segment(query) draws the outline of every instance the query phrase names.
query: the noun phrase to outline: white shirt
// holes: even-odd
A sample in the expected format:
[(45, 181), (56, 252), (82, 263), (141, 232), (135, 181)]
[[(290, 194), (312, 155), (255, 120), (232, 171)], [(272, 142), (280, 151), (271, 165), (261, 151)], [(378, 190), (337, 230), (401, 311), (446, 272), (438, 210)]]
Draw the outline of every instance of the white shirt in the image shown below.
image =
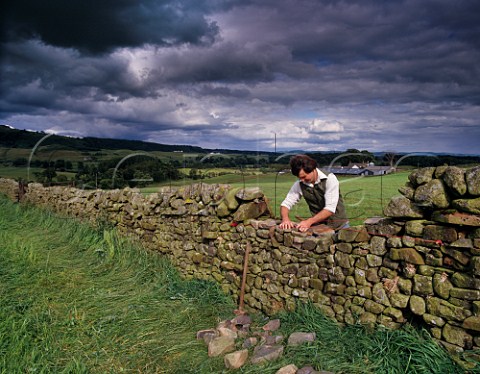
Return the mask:
[[(316, 184), (320, 183), (321, 180), (326, 178), (325, 205), (324, 209), (328, 210), (333, 213), (335, 213), (339, 198), (339, 182), (336, 176), (331, 172), (327, 177), (321, 170), (317, 168), (317, 179), (315, 183)], [(303, 181), (297, 180), (292, 186), (283, 202), (280, 204), (290, 210), (300, 199), (303, 195), (300, 184)], [(313, 187), (313, 185), (309, 183), (304, 183), (308, 186)]]

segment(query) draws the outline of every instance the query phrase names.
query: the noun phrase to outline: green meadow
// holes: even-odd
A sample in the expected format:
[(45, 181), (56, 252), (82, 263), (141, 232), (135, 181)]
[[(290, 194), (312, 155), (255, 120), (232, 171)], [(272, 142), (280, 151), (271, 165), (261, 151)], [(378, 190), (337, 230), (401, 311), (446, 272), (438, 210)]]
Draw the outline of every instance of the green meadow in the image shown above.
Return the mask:
[(37, 172), (39, 173), (44, 170), (41, 168), (36, 168), (32, 167), (29, 169), (26, 167), (0, 166), (0, 177), (18, 180), (22, 179), (24, 180), (32, 179)]
[[(220, 321), (234, 316), (235, 302), (221, 292), (216, 284), (203, 281), (184, 281), (165, 258), (121, 237), (110, 227), (90, 227), (71, 218), (60, 217), (41, 209), (15, 204), (0, 196), (0, 373), (226, 373), (222, 358), (208, 358), (206, 344), (195, 339), (197, 330), (215, 327)], [(310, 304), (300, 304), (296, 311), (275, 316), (281, 320), (280, 334), (286, 336), (295, 331), (316, 332), (317, 340), (307, 345), (286, 348), (282, 359), (262, 366), (247, 364), (235, 372), (272, 374), (285, 365), (293, 363), (299, 368), (310, 364), (317, 370), (326, 370), (339, 374), (451, 373), (459, 374), (464, 372), (424, 330), (416, 330), (410, 326), (395, 331), (380, 327), (369, 328), (359, 324), (344, 327), (326, 318)], [(264, 315), (254, 313), (252, 328), (259, 328), (268, 321)]]

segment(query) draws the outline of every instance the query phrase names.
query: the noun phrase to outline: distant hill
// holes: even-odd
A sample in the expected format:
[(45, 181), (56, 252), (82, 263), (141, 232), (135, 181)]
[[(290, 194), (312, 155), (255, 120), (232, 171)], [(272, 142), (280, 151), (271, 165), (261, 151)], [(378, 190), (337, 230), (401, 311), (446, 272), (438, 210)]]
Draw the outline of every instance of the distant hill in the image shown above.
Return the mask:
[[(98, 151), (102, 149), (118, 150), (123, 149), (148, 152), (153, 151), (167, 152), (180, 151), (193, 153), (198, 152), (202, 153), (209, 151), (200, 147), (185, 145), (169, 145), (133, 140), (88, 137), (82, 138), (76, 138), (57, 135), (50, 135), (46, 144), (54, 144), (63, 148), (81, 151)], [(4, 125), (0, 125), (0, 147), (11, 148), (32, 148), (44, 137), (48, 135), (47, 133), (15, 129)]]
[[(260, 154), (271, 155), (275, 152), (263, 152), (242, 150), (220, 149), (211, 149), (188, 145), (171, 145), (133, 140), (106, 138), (86, 137), (82, 138), (70, 137), (59, 135), (50, 135), (47, 142), (45, 139), (45, 145), (52, 144), (59, 148), (88, 152), (95, 152), (101, 150), (118, 150), (123, 149), (135, 151), (141, 151), (150, 152), (154, 151), (161, 152), (170, 152), (201, 153), (207, 153), (214, 152), (228, 154), (236, 154), (255, 155)], [(44, 137), (48, 135), (47, 133), (16, 129), (5, 125), (0, 125), (0, 147), (9, 148), (20, 148), (31, 149)]]
[[(211, 153), (234, 154), (247, 156), (268, 155), (274, 160), (281, 153), (239, 150), (219, 149), (208, 149), (196, 146), (186, 145), (171, 145), (133, 140), (87, 137), (79, 138), (56, 135), (50, 135), (43, 132), (37, 132), (17, 129), (4, 125), (0, 125), (0, 148), (12, 148), (31, 149), (44, 137), (48, 136), (43, 145), (53, 145), (57, 148), (82, 152), (97, 152), (101, 150), (125, 150), (151, 152), (177, 152), (206, 154)], [(480, 163), (480, 156), (455, 154), (435, 153), (429, 153), (422, 156), (420, 152), (411, 154), (403, 163), (415, 166), (435, 166), (444, 164), (453, 165)], [(346, 151), (307, 152), (300, 150), (286, 152), (290, 154), (299, 153), (306, 153), (315, 158), (320, 165), (325, 165)], [(366, 152), (375, 157), (375, 162), (385, 162), (384, 158), (385, 152)], [(408, 154), (400, 152), (394, 155), (396, 160)], [(288, 162), (288, 158), (282, 158), (282, 162)]]

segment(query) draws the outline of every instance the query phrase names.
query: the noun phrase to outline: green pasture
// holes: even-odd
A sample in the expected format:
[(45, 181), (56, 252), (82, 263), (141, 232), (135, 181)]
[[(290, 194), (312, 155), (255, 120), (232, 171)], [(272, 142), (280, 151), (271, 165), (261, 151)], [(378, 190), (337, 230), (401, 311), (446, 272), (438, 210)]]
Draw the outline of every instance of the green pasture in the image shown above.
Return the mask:
[[(397, 189), (407, 183), (409, 171), (405, 171), (383, 176), (357, 177), (351, 177), (339, 176), (341, 192), (345, 200), (347, 211), (351, 224), (355, 225), (360, 224), (367, 218), (378, 216), (383, 216), (383, 210), (392, 196), (400, 194)], [(193, 183), (228, 184), (234, 187), (260, 187), (267, 197), (274, 213), (278, 218), (280, 205), (296, 178), (289, 173), (280, 174), (276, 173), (259, 173), (255, 175), (247, 175), (236, 173), (205, 179), (198, 181), (193, 181), (187, 178), (162, 185), (181, 186)], [(303, 199), (291, 210), (291, 218), (300, 217), (309, 217), (310, 213), (306, 204)], [(141, 189), (145, 193), (153, 193), (158, 191), (158, 186), (151, 186)]]
[(34, 176), (36, 172), (41, 172), (45, 169), (40, 168), (36, 168), (32, 167), (29, 169), (26, 167), (18, 167), (6, 166), (0, 165), (0, 177), (4, 178), (8, 178), (18, 180), (20, 179), (27, 180), (29, 175), (29, 180), (35, 180)]
[(32, 149), (22, 148), (0, 148), (0, 155), (2, 160), (8, 160), (12, 161), (19, 158), (24, 158), (28, 160), (31, 158), (31, 160), (52, 161), (59, 159), (69, 160), (73, 162), (78, 161), (83, 161), (86, 156), (84, 152), (74, 150), (62, 149), (58, 149), (53, 146), (40, 146), (36, 150)]
[[(18, 180), (22, 179), (23, 180), (36, 181), (35, 173), (40, 173), (45, 170), (41, 168), (31, 167), (30, 168), (24, 167), (13, 167), (0, 165), (0, 178), (6, 178)], [(66, 176), (68, 180), (70, 180), (75, 177), (75, 173), (69, 172), (65, 172), (57, 171), (57, 176), (62, 175)]]
[(118, 158), (133, 157), (143, 155), (147, 155), (165, 161), (174, 160), (182, 163), (183, 160), (187, 160), (198, 157), (200, 153), (174, 152), (168, 152), (154, 151), (150, 152), (140, 151), (134, 151), (126, 149), (113, 150), (109, 149), (104, 149), (93, 151), (86, 150), (82, 151), (69, 149), (52, 144), (48, 144), (48, 138), (43, 145), (41, 142), (36, 149), (22, 148), (10, 148), (0, 147), (0, 160), (7, 161), (12, 161), (19, 158), (31, 159), (32, 161), (36, 160), (47, 161), (54, 161), (60, 159), (73, 162), (83, 161), (84, 162), (91, 162)]
[[(0, 374), (31, 373), (130, 373), (199, 374), (226, 373), (222, 357), (208, 358), (205, 342), (196, 339), (196, 331), (216, 327), (219, 321), (234, 317), (235, 303), (212, 282), (182, 280), (177, 272), (165, 258), (117, 235), (114, 229), (100, 226), (93, 228), (74, 219), (57, 216), (47, 211), (10, 202), (0, 196)], [(296, 311), (272, 317), (281, 319), (279, 334), (286, 336), (295, 331), (315, 331), (317, 338), (312, 344), (286, 348), (283, 357), (274, 362), (258, 366), (248, 363), (236, 372), (254, 374), (275, 374), (279, 368), (292, 363), (299, 368), (309, 364), (316, 369), (342, 374), (450, 373), (459, 374), (464, 372), (424, 330), (416, 330), (408, 325), (404, 329), (392, 330), (381, 327), (369, 328), (359, 324), (343, 327), (322, 315), (320, 311), (310, 304), (299, 304)], [(260, 313), (252, 313), (253, 321), (251, 328), (258, 331), (269, 319)], [(241, 339), (236, 349), (241, 349)], [(470, 373), (480, 373), (475, 368)]]

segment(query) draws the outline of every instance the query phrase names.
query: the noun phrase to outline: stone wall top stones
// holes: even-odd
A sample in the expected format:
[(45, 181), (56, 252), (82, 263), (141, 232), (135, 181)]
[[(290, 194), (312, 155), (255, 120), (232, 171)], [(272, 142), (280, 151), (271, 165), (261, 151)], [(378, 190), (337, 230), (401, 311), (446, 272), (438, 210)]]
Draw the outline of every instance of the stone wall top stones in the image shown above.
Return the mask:
[(453, 166), (442, 166), (440, 167), (430, 167), (416, 170), (409, 175), (409, 181), (398, 190), (402, 195), (393, 198), (385, 209), (384, 214), (390, 217), (410, 219), (415, 218), (422, 218), (438, 222), (472, 226), (476, 227), (480, 226), (480, 220), (478, 216), (480, 212), (480, 165), (466, 170)]

